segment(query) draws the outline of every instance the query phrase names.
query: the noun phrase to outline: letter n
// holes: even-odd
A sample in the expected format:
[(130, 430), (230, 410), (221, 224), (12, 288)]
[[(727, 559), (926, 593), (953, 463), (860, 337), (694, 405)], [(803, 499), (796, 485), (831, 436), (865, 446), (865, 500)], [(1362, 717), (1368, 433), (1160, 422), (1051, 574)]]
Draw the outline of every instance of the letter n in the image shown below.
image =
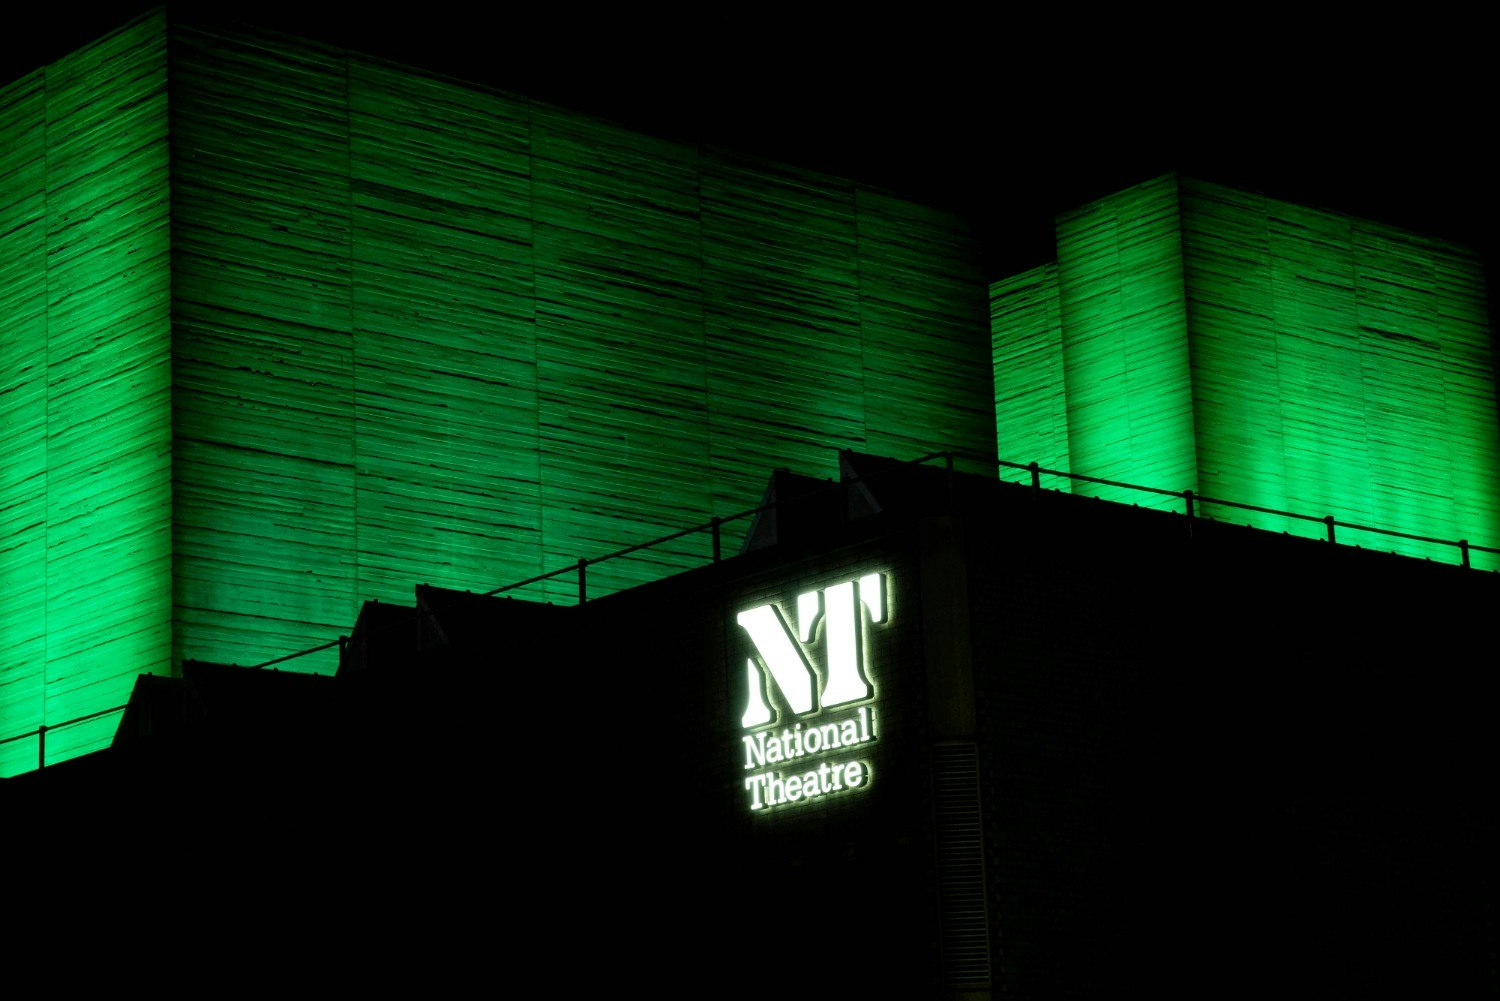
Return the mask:
[(773, 679), (793, 713), (803, 716), (814, 709), (815, 673), (774, 605), (764, 605), (738, 614), (737, 620), (750, 636), (760, 661), (765, 665), (764, 673), (757, 665), (755, 656), (747, 660), (748, 676), (747, 708), (742, 721), (746, 729), (774, 722), (776, 717), (767, 699), (769, 681)]

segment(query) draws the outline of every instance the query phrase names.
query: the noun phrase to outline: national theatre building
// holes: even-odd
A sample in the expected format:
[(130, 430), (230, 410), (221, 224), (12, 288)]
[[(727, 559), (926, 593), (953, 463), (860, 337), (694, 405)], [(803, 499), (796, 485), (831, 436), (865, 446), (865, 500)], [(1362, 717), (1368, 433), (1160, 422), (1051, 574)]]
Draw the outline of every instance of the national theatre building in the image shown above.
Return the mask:
[(277, 33), (196, 23), (156, 11), (0, 89), (0, 815), (17, 858), (23, 832), (49, 845), (35, 879), (67, 892), (150, 858), (151, 883), (231, 929), (269, 901), (310, 927), (343, 929), (388, 958), (372, 981), (438, 990), (498, 974), (564, 991), (709, 996), (1093, 997), (1121, 989), (1183, 999), (1237, 992), (1468, 997), (1496, 992), (1493, 620), (1500, 588), (1500, 434), (1485, 272), (1472, 249), (1387, 225), (1193, 178), (1165, 174), (1058, 216), (1055, 262), (990, 283), (964, 221), (890, 192), (783, 163), (645, 134), (551, 105)]

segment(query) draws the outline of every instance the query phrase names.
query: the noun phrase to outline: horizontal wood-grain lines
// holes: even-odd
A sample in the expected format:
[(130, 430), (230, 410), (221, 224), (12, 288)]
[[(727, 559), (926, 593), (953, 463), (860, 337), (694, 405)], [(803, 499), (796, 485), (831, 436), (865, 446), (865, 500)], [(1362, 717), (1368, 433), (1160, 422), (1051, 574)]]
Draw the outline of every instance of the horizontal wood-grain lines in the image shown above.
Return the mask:
[(836, 448), (864, 448), (865, 426), (862, 346), (860, 339), (854, 186), (786, 166), (770, 170), (758, 161), (719, 152), (706, 161), (702, 178), (704, 313), (716, 505), (738, 510), (758, 503), (771, 470), (781, 466), (812, 475), (835, 475)]
[[(349, 628), (357, 609), (354, 404), (348, 115), (345, 61), (340, 53), (178, 30), (172, 37), (173, 293), (176, 653), (181, 658), (253, 664), (330, 641)], [(336, 652), (290, 666), (332, 671)]]
[[(45, 74), (39, 70), (0, 90), (0, 489), (0, 739), (32, 730), (45, 722), (47, 561), (47, 344)], [(28, 741), (0, 745), (0, 776), (36, 766), (36, 750)]]
[[(604, 554), (709, 520), (715, 474), (710, 462), (710, 401), (707, 393), (699, 189), (700, 164), (696, 150), (552, 109), (533, 111), (531, 132), (536, 232), (536, 294), (542, 508), (549, 568)], [(589, 591), (600, 594), (706, 561), (711, 541), (700, 535), (589, 570)], [(559, 587), (576, 587), (570, 577)]]
[[(953, 446), (983, 453), (992, 441), (982, 286), (968, 282), (976, 256), (953, 220), (815, 173), (658, 139), (565, 110), (293, 40), (181, 29), (174, 36), (174, 236), (176, 240), (179, 656), (246, 662), (287, 654), (347, 631), (363, 600), (410, 601), (417, 583), (484, 591), (604, 555), (755, 505), (776, 466), (833, 475), (838, 450), (878, 442), (902, 458)], [(593, 596), (703, 562), (712, 552), (705, 534), (588, 568)], [(575, 601), (572, 574), (524, 595)]]
[[(1188, 334), (1183, 291), (1183, 268), (1176, 180), (1168, 176), (1058, 217), (1058, 278), (1068, 413), (1069, 454), (1073, 472), (1175, 492), (1197, 488)], [(1095, 484), (1075, 484), (1076, 491), (1149, 507), (1177, 507), (1174, 499)]]
[(533, 255), (532, 191), (528, 110), (522, 103), (351, 56), (348, 82), (352, 240), (357, 557), (360, 599), (410, 602), (416, 583), (484, 591), (542, 570)]
[[(0, 508), (6, 531), (0, 563), (6, 597), (0, 605), (0, 631), (8, 640), (0, 654), (0, 736), (61, 723), (124, 703), (137, 674), (170, 671), (170, 530), (171, 526), (166, 58), (160, 18), (151, 16), (90, 45), (0, 92), (0, 129), (6, 139), (0, 165), (0, 294), (5, 312), (3, 371), (0, 375), (0, 416), (4, 421)], [(106, 717), (49, 734), (47, 758), (59, 760), (106, 744), (118, 719)], [(0, 748), (0, 771), (36, 764), (36, 746), (20, 741)]]
[[(1192, 329), (1194, 396), (1201, 490), (1205, 495), (1276, 510), (1288, 510), (1289, 497), (1275, 295), (1271, 285), (1272, 261), (1264, 213), (1256, 210), (1258, 196), (1232, 189), (1189, 187), (1192, 195), (1182, 201), (1185, 278)], [(1208, 508), (1207, 515), (1276, 531), (1289, 530), (1290, 520), (1270, 514)]]
[[(1472, 250), (1380, 223), (1169, 174), (1059, 216), (1056, 271), (1040, 269), (992, 286), (997, 427), (1025, 439), (1027, 420), (1048, 421), (1037, 406), (1049, 400), (1047, 358), (1061, 359), (1068, 457), (1074, 472), (1299, 515), (1295, 518), (1206, 502), (1202, 514), (1272, 530), (1326, 538), (1325, 515), (1334, 517), (1338, 542), (1459, 563), (1458, 541), (1500, 546), (1500, 430), (1483, 274)], [(1048, 282), (1055, 274), (1061, 349), (1048, 349)], [(1099, 492), (1124, 502), (1149, 502), (1139, 491)], [(1353, 526), (1445, 540), (1441, 543), (1405, 539)], [(1473, 554), (1474, 565), (1497, 565), (1488, 554)]]
[[(1057, 267), (1049, 263), (992, 284), (990, 306), (997, 451), (1000, 460), (1015, 463), (1037, 463), (1040, 468), (1069, 473), (1067, 394), (1064, 373)], [(999, 478), (1013, 482), (1030, 482), (1027, 472), (1002, 467)], [(1047, 476), (1045, 487), (1066, 491), (1074, 489), (1070, 480)]]
[(993, 404), (993, 372), (989, 336), (974, 334), (989, 331), (988, 295), (979, 269), (978, 245), (961, 220), (940, 211), (861, 186), (855, 193), (855, 211), (866, 452), (909, 460), (942, 449), (956, 452), (958, 468), (990, 475), (994, 470), (995, 412)]
[[(1497, 419), (1482, 277), (1475, 255), (1461, 247), (1386, 225), (1189, 180), (1182, 190), (1203, 493), (1402, 533), (1494, 545), (1500, 534), (1497, 512)], [(1460, 558), (1455, 548), (1345, 529), (1338, 533), (1342, 542), (1453, 562)], [(1323, 525), (1249, 514), (1233, 518), (1302, 534), (1323, 535)]]
[[(268, 32), (196, 25), (158, 13), (3, 91), (0, 295), (8, 308), (3, 381), (5, 652), (0, 708), (18, 728), (123, 699), (122, 680), (187, 659), (256, 665), (336, 642), (368, 599), (408, 602), (417, 583), (484, 591), (755, 506), (774, 468), (835, 475), (839, 448), (877, 448), (903, 458), (947, 448), (982, 456), (992, 445), (982, 288), (970, 284), (978, 256), (953, 219), (816, 172), (652, 138), (595, 119)], [(712, 540), (699, 536), (589, 569), (593, 596), (709, 559)], [(326, 649), (282, 669), (332, 671), (337, 653)], [(575, 600), (571, 577), (526, 595)], [(732, 554), (744, 522), (731, 526), (723, 549)]]

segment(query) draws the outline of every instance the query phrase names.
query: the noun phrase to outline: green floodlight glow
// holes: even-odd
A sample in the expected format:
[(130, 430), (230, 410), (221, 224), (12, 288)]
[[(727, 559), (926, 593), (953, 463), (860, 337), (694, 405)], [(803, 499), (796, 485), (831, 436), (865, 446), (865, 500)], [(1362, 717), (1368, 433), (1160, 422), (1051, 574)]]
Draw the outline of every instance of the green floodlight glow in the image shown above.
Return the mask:
[[(1471, 250), (1394, 228), (1211, 184), (1167, 176), (1091, 204), (1058, 218), (1058, 263), (991, 286), (998, 429), (1001, 457), (1098, 477), (1301, 515), (1315, 522), (1208, 503), (1199, 513), (1277, 531), (1323, 537), (1325, 515), (1340, 524), (1489, 546), (1500, 544), (1500, 433), (1482, 268)], [(1459, 561), (1457, 548), (1343, 527), (1337, 541), (1449, 562)], [(1176, 506), (1176, 499), (1089, 484), (1072, 488), (1143, 506)], [(1027, 429), (1055, 426), (1061, 397), (1066, 401), (1066, 441)], [(1500, 568), (1493, 556), (1474, 554), (1475, 567)]]
[[(171, 443), (166, 45), (160, 18), (152, 18), (91, 45), (0, 90), (0, 301), (5, 313), (0, 399), (6, 429), (0, 457), (0, 737), (50, 727), (124, 704), (139, 672), (168, 673), (171, 665)], [(117, 714), (59, 728), (46, 736), (46, 760), (54, 763), (106, 745), (119, 723)], [(0, 775), (37, 767), (35, 742), (0, 744)]]
[[(1056, 264), (1049, 264), (993, 284), (990, 290), (992, 357), (998, 457), (1011, 462), (1036, 463), (1041, 469), (1070, 473), (1066, 386), (1063, 361), (1062, 333)], [(1026, 472), (1002, 467), (1000, 477), (1028, 481)], [(1050, 488), (1069, 490), (1071, 482), (1065, 478), (1047, 483)]]
[[(1183, 284), (1180, 229), (1175, 182), (1168, 178), (1110, 199), (1107, 204), (1071, 213), (1059, 218), (1057, 275), (1067, 416), (1068, 455), (1073, 472), (1111, 480), (1156, 486), (1175, 491), (1197, 488), (1187, 315)], [(1146, 507), (1176, 506), (1175, 500), (1104, 485), (1088, 484), (1073, 490)]]
[[(407, 601), (416, 582), (481, 591), (611, 553), (756, 504), (772, 467), (820, 468), (839, 450), (902, 437), (903, 452), (990, 447), (982, 303), (962, 252), (947, 245), (960, 223), (820, 175), (654, 139), (581, 116), (326, 50), (180, 30), (172, 46), (174, 171), (174, 361), (177, 374), (178, 589), (179, 655), (242, 662), (306, 647), (346, 629), (360, 599)], [(689, 537), (586, 567), (586, 593), (593, 597), (698, 565), (709, 555), (705, 537)], [(577, 585), (570, 574), (540, 581), (527, 597), (576, 603)], [(913, 358), (929, 368), (929, 381), (911, 380)]]
[[(993, 438), (979, 257), (960, 220), (823, 174), (643, 136), (590, 118), (276, 35), (177, 25), (159, 11), (0, 91), (0, 297), (6, 309), (0, 412), (7, 420), (0, 477), (0, 737), (125, 702), (132, 677), (189, 659), (329, 674), (363, 600), (409, 602), (417, 583), (483, 592), (756, 506), (772, 468), (822, 468), (843, 448), (897, 455), (991, 451)], [(708, 539), (689, 535), (632, 556), (587, 565), (590, 597), (705, 563)], [(550, 577), (535, 597), (574, 602), (574, 580)], [(21, 740), (0, 753), (34, 768)], [(73, 735), (113, 732), (108, 721), (68, 729)], [(72, 754), (62, 730), (47, 745)]]
[[(362, 599), (408, 601), (415, 582), (481, 591), (611, 553), (758, 503), (768, 469), (824, 466), (837, 449), (900, 441), (902, 454), (990, 446), (982, 312), (956, 220), (862, 190), (844, 180), (648, 137), (579, 115), (280, 38), (247, 38), (180, 28), (173, 34), (174, 350), (177, 425), (179, 656), (249, 663), (325, 641), (348, 627)], [(601, 595), (704, 563), (708, 539), (689, 537), (587, 568), (587, 595)], [(570, 604), (579, 596), (573, 576), (542, 581), (527, 595)]]
[[(1379, 224), (1197, 182), (1183, 181), (1183, 242), (1193, 325), (1201, 492), (1227, 499), (1438, 539), (1500, 539), (1500, 438), (1481, 267), (1465, 248)], [(1339, 541), (1456, 563), (1455, 548), (1345, 530)], [(1256, 525), (1320, 535), (1320, 525), (1254, 516)]]

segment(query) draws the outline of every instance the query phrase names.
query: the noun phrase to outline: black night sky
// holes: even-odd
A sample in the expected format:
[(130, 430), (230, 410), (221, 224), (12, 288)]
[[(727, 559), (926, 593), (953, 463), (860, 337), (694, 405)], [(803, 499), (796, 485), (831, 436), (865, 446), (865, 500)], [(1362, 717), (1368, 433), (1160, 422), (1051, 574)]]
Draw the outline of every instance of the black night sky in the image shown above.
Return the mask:
[[(824, 13), (811, 6), (695, 8), (624, 5), (599, 10), (547, 3), (515, 8), (433, 0), (401, 6), (211, 2), (172, 4), (181, 16), (240, 19), (599, 115), (652, 134), (740, 149), (875, 184), (968, 217), (984, 244), (991, 281), (1052, 259), (1055, 214), (1170, 170), (1457, 240), (1493, 259), (1496, 198), (1492, 62), (1479, 24), (1419, 17), (1384, 25), (1376, 15), (1324, 24), (1308, 13), (1257, 8), (1204, 16), (1137, 7), (1111, 13), (925, 5), (893, 15)], [(118, 2), (79, 6), (53, 4), (6, 25), (0, 44), (0, 80), (7, 81), (61, 56), (155, 5)]]

